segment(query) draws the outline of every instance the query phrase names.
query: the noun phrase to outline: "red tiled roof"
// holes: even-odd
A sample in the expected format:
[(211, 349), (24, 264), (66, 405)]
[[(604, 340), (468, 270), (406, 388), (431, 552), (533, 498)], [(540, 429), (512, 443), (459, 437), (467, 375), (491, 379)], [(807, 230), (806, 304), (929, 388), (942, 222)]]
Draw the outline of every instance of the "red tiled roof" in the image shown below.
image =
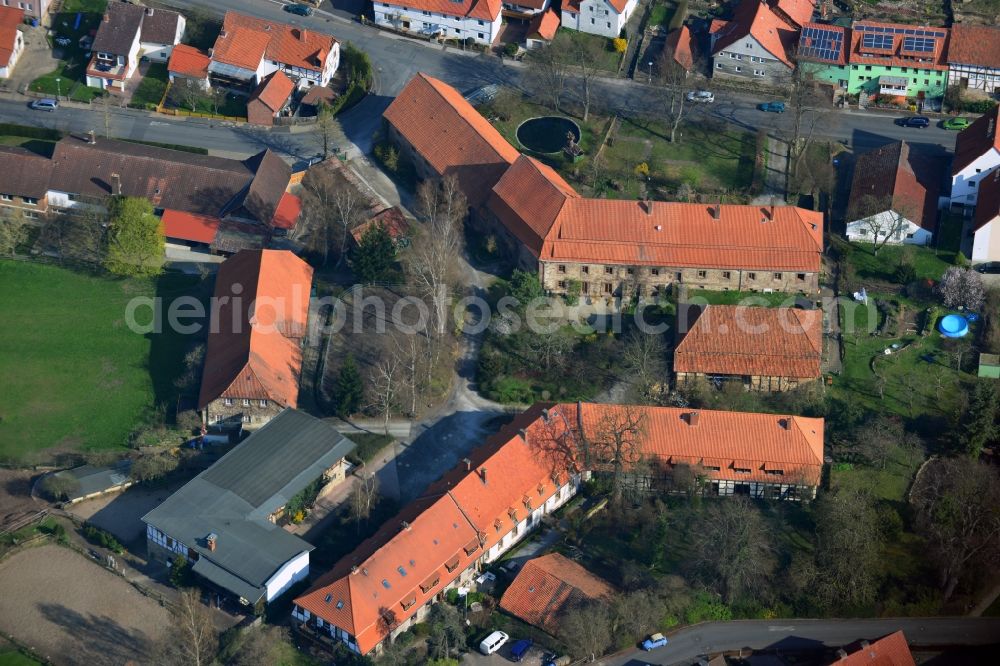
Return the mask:
[(947, 61), (953, 64), (962, 64), (983, 66), (1000, 70), (1000, 28), (989, 26), (972, 25), (961, 23), (954, 23), (951, 28), (951, 37), (948, 48)]
[(615, 592), (614, 588), (604, 580), (591, 573), (580, 565), (558, 553), (554, 553), (528, 560), (502, 596), (500, 608), (530, 624), (541, 628), (550, 634), (557, 635), (562, 613), (576, 605), (589, 600), (609, 600)]
[(258, 100), (274, 113), (278, 113), (288, 100), (294, 88), (294, 83), (280, 70), (272, 73), (265, 77), (249, 97), (250, 101)]
[(762, 2), (745, 1), (737, 5), (732, 19), (719, 34), (712, 53), (718, 53), (749, 35), (756, 39), (765, 50), (791, 68), (792, 64), (789, 53), (797, 40), (797, 30), (780, 17), (767, 5)]
[(286, 192), (282, 196), (275, 211), (272, 221), (272, 226), (283, 229), (293, 229), (301, 212), (301, 199), (296, 195)]
[(849, 203), (849, 220), (861, 219), (875, 213), (869, 209), (872, 202), (891, 202), (891, 209), (933, 233), (936, 227), (941, 165), (931, 159), (912, 154), (909, 145), (904, 141), (886, 145), (860, 155), (856, 162)]
[(977, 231), (1000, 216), (1000, 168), (994, 170), (981, 179), (978, 186), (979, 191), (975, 211), (973, 227), (973, 231)]
[[(557, 12), (550, 8), (545, 11), (535, 15), (529, 23), (528, 32), (528, 36), (537, 35), (545, 40), (553, 40), (561, 23), (560, 17)], [(523, 0), (519, 0), (518, 4), (523, 4)]]
[(673, 60), (679, 64), (686, 71), (690, 71), (694, 65), (694, 42), (692, 34), (688, 26), (685, 24), (680, 28), (670, 32), (666, 37), (665, 47), (672, 56)]
[(579, 196), (559, 174), (546, 165), (530, 157), (521, 155), (494, 186), (488, 206), (505, 226), (536, 255), (541, 252), (544, 240), (559, 216), (567, 199)]
[(976, 120), (968, 127), (960, 132), (957, 138), (952, 167), (952, 175), (956, 175), (977, 159), (991, 150), (1000, 151), (1000, 134), (997, 127), (1000, 122), (1000, 106), (995, 106), (991, 112), (985, 114)]
[(893, 34), (893, 46), (888, 49), (877, 49), (865, 48), (862, 43), (862, 38), (865, 33), (861, 27), (877, 27), (907, 29), (913, 29), (917, 26), (870, 21), (856, 21), (849, 32), (850, 42), (848, 61), (853, 64), (878, 65), (885, 65), (903, 67), (911, 67), (923, 70), (948, 70), (945, 55), (949, 32), (947, 28), (934, 27), (933, 30), (943, 32), (946, 37), (934, 39), (934, 52), (909, 55), (902, 51), (904, 34)]
[[(576, 424), (582, 424), (584, 436), (594, 438), (600, 418), (610, 410), (624, 409), (618, 405), (538, 403), (521, 414), (437, 482), (324, 575), (294, 604), (355, 636), (360, 654), (368, 654), (393, 628), (409, 618), (550, 497), (555, 496), (576, 466), (574, 460)], [(785, 416), (703, 411), (696, 426), (687, 424), (688, 409), (636, 407), (645, 416), (641, 452), (666, 464), (719, 465), (720, 471), (705, 470), (712, 479), (775, 480), (773, 475), (764, 475), (763, 468), (781, 472), (784, 483), (818, 484), (823, 457), (823, 420)], [(566, 582), (594, 593), (600, 589), (594, 582), (560, 569)], [(752, 472), (738, 475), (732, 468), (733, 461), (749, 461)]]
[(914, 660), (902, 631), (898, 631), (870, 644), (866, 647), (862, 646), (858, 650), (835, 662), (835, 666), (915, 666)]
[(776, 10), (779, 15), (784, 15), (783, 18), (787, 17), (794, 27), (801, 27), (810, 21), (816, 8), (816, 4), (815, 0), (772, 0), (771, 5), (772, 9)]
[(165, 209), (161, 217), (166, 238), (173, 238), (209, 244), (215, 240), (216, 235), (220, 221), (217, 217), (195, 214), (172, 209)]
[(396, 207), (390, 207), (382, 210), (368, 220), (360, 224), (351, 230), (351, 234), (355, 241), (360, 243), (362, 237), (369, 228), (376, 224), (382, 224), (391, 239), (397, 239), (406, 235), (409, 230), (409, 225), (401, 210)]
[(457, 174), (463, 191), (473, 207), (478, 206), (486, 200), (492, 187), (500, 178), (509, 165), (520, 155), (482, 115), (477, 112), (454, 88), (423, 73), (417, 73), (384, 112), (384, 117), (396, 130), (428, 163), (438, 176)]
[[(823, 419), (781, 415), (659, 407), (633, 407), (635, 411), (643, 415), (642, 434), (637, 446), (641, 455), (656, 459), (662, 464), (719, 467), (719, 471), (705, 470), (709, 479), (720, 480), (775, 482), (776, 475), (765, 473), (764, 469), (781, 470), (782, 482), (815, 486), (819, 484), (823, 459)], [(625, 409), (620, 405), (582, 403), (580, 417), (586, 436), (593, 437), (598, 430), (601, 418), (608, 413)], [(555, 407), (575, 423), (577, 416), (577, 404), (564, 404)], [(736, 472), (737, 463), (749, 463), (749, 473)]]
[(727, 21), (720, 19), (712, 19), (709, 28), (709, 34), (713, 35), (717, 33), (724, 28), (729, 25), (729, 21)]
[(674, 355), (674, 371), (678, 373), (700, 373), (712, 375), (732, 375), (800, 378), (815, 378), (819, 376), (822, 350), (822, 311), (791, 308), (748, 307), (732, 305), (708, 305), (702, 311), (693, 325), (676, 348)]
[(7, 66), (13, 54), (14, 46), (18, 31), (18, 26), (24, 21), (24, 13), (23, 9), (4, 6), (0, 8), (0, 66)]
[[(213, 58), (243, 67), (256, 70), (262, 55), (273, 61), (314, 71), (320, 71), (327, 57), (337, 42), (333, 36), (285, 23), (266, 20), (230, 11), (225, 14), (222, 32), (226, 34), (226, 39), (221, 36), (216, 42)], [(224, 60), (218, 57), (220, 42), (230, 42), (227, 46), (228, 51), (238, 50), (238, 55), (229, 54), (238, 61)], [(244, 43), (248, 38), (252, 41)]]
[(248, 28), (234, 25), (223, 29), (215, 42), (212, 54), (212, 60), (249, 70), (256, 71), (264, 55), (270, 41), (270, 34), (258, 32)]
[(791, 206), (775, 206), (772, 213), (770, 208), (751, 205), (719, 205), (719, 220), (712, 217), (713, 205), (652, 201), (652, 212), (647, 212), (644, 202), (621, 200), (588, 199), (569, 199), (546, 237), (539, 258), (544, 261), (559, 261), (681, 267), (696, 267), (819, 272), (822, 247), (823, 214)]
[(173, 49), (169, 58), (168, 67), (169, 72), (192, 78), (203, 79), (208, 76), (208, 66), (211, 60), (207, 54), (192, 46), (184, 44), (178, 44)]
[(628, 0), (605, 0), (610, 5), (620, 14), (624, 11), (628, 3)]
[[(199, 401), (200, 410), (219, 397), (239, 399), (267, 399), (286, 407), (296, 407), (302, 358), (299, 340), (305, 336), (313, 271), (310, 266), (290, 252), (282, 250), (243, 250), (222, 263), (216, 279), (215, 298), (220, 305), (217, 317), (212, 318)], [(262, 304), (260, 308), (253, 307), (258, 301)]]
[(499, 16), (502, 8), (502, 0), (404, 0), (406, 1), (396, 0), (388, 4), (409, 9), (461, 17), (468, 17), (492, 22)]

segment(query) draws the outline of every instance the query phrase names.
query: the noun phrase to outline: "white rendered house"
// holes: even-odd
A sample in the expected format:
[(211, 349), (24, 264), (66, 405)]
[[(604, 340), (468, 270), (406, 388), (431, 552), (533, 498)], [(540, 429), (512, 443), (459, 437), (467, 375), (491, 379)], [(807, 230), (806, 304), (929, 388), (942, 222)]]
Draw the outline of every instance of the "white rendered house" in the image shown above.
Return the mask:
[(984, 115), (960, 133), (957, 139), (952, 169), (951, 196), (951, 205), (959, 205), (967, 207), (976, 206), (980, 181), (1000, 165), (1000, 135), (997, 130), (997, 125), (1000, 118), (1000, 107), (995, 107), (992, 112)]
[(991, 173), (980, 181), (978, 201), (973, 219), (973, 242), (971, 259), (973, 263), (1000, 261), (1000, 169), (994, 169)]
[(562, 7), (561, 16), (561, 22), (563, 27), (616, 39), (637, 7), (638, 0), (567, 0)]
[[(479, 44), (490, 45), (496, 41), (502, 28), (502, 3), (498, 0), (460, 0), (444, 3), (427, 0), (408, 0), (405, 4), (396, 0), (374, 0), (373, 5), (376, 24), (399, 31), (411, 33), (426, 38), (454, 39), (461, 41), (470, 39)], [(446, 6), (447, 11), (441, 9)]]

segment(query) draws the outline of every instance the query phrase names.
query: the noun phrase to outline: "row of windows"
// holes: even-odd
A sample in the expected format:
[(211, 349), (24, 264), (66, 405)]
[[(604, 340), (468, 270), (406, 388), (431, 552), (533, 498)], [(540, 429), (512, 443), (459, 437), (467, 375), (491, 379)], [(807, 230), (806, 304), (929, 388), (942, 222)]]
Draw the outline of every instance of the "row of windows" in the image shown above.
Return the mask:
[[(259, 407), (265, 408), (268, 407), (269, 401), (265, 399), (262, 399), (257, 401)], [(230, 398), (225, 398), (223, 402), (225, 406), (229, 407), (234, 405), (235, 400)], [(251, 399), (242, 399), (241, 402), (242, 406), (247, 407), (251, 405)]]
[[(766, 76), (766, 70), (754, 68), (753, 71), (754, 76), (762, 77)], [(716, 70), (724, 70), (722, 63), (716, 63)], [(742, 67), (738, 65), (733, 68), (735, 72), (742, 72)]]
[[(421, 10), (421, 15), (429, 17), (433, 17), (437, 16), (432, 12)], [(454, 18), (454, 15), (447, 15), (442, 13), (439, 18)], [(384, 2), (379, 4), (384, 8), (390, 7), (390, 4)], [(485, 22), (482, 20), (477, 20), (477, 24), (481, 26), (485, 25)], [(411, 11), (408, 7), (403, 6), (401, 11)]]
[[(652, 276), (661, 276), (661, 268), (650, 268), (648, 273)], [(564, 275), (567, 271), (567, 267), (564, 263), (557, 265), (557, 272)], [(727, 280), (732, 279), (732, 271), (721, 271), (721, 278)], [(608, 275), (614, 275), (614, 266), (604, 266), (604, 273)], [(703, 279), (707, 277), (708, 270), (697, 270), (697, 277)], [(757, 280), (757, 272), (748, 272), (746, 275), (748, 280)], [(778, 280), (783, 280), (783, 272), (773, 272), (773, 279)], [(585, 265), (580, 268), (582, 274), (590, 274), (590, 266)], [(805, 281), (807, 273), (797, 273), (796, 276), (799, 281)], [(673, 274), (676, 281), (681, 281), (683, 276), (681, 272), (678, 271)], [(626, 271), (628, 275), (633, 275), (636, 270), (632, 267), (627, 267)]]
[[(23, 203), (26, 205), (30, 205), (34, 206), (38, 204), (38, 199), (33, 197), (22, 196), (21, 198)], [(13, 195), (7, 194), (0, 194), (0, 200), (9, 202), (13, 200)]]

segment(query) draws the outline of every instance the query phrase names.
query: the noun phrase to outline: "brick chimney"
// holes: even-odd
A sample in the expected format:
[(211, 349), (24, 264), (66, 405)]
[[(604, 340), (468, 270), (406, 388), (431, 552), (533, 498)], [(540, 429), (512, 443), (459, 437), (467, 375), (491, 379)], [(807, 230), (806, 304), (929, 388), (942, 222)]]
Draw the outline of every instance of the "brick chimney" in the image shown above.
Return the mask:
[(710, 208), (710, 213), (713, 220), (719, 220), (721, 217), (721, 203), (718, 203)]
[(298, 32), (298, 36), (300, 41), (305, 42), (307, 41), (307, 30), (304, 28), (300, 28)]
[(487, 470), (485, 466), (479, 468), (478, 473), (483, 483), (486, 484), (487, 482)]
[(88, 143), (92, 145), (96, 144), (96, 140), (95, 131), (91, 129), (88, 133), (88, 138), (89, 136)]
[(693, 411), (687, 414), (687, 421), (689, 426), (694, 427), (698, 425), (700, 417), (699, 412)]
[(218, 539), (218, 535), (215, 533), (209, 533), (206, 539), (207, 546), (209, 551), (213, 552), (216, 550)]
[(152, 7), (146, 7), (146, 15), (149, 16), (153, 16), (154, 14), (154, 8)]
[(790, 419), (786, 418), (783, 418), (778, 421), (780, 427), (784, 430), (789, 430), (790, 428)]

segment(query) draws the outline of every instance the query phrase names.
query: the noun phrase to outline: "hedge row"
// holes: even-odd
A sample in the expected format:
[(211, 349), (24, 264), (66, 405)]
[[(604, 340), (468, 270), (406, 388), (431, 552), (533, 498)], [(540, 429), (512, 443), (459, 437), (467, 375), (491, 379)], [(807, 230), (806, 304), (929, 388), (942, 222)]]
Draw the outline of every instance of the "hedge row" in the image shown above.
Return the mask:
[(63, 133), (57, 130), (44, 128), (26, 126), (10, 123), (0, 123), (0, 135), (5, 135), (16, 136), (49, 141), (57, 141), (64, 137)]

